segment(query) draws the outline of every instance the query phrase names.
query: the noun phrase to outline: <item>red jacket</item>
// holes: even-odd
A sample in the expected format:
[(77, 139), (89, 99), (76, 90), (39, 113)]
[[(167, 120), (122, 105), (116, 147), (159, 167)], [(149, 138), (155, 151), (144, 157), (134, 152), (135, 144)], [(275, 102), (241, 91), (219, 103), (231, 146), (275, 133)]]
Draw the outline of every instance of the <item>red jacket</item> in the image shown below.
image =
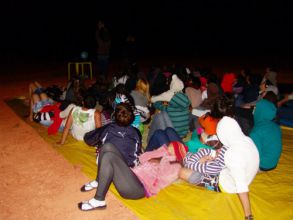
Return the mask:
[(48, 128), (48, 133), (49, 135), (56, 134), (58, 131), (63, 119), (59, 117), (60, 109), (59, 110), (60, 103), (57, 103), (53, 105), (48, 105), (43, 107), (41, 110), (41, 112), (54, 112), (54, 116), (51, 118), (53, 121), (53, 122)]

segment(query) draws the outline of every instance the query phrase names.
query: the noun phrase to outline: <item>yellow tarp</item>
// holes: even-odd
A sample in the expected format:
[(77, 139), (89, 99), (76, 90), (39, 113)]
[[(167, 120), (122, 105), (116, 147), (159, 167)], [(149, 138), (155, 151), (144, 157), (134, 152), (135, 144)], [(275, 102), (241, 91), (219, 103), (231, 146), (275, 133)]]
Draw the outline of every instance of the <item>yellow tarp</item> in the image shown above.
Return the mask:
[[(163, 190), (156, 196), (139, 200), (126, 200), (121, 198), (113, 186), (111, 186), (111, 191), (129, 208), (141, 219), (180, 219), (184, 220), (195, 219), (243, 219), (243, 212), (239, 201), (237, 195), (211, 192), (199, 187), (192, 186), (181, 181), (179, 181)], [(282, 128), (283, 134), (283, 152), (278, 167), (273, 171), (258, 174), (250, 187), (250, 195), (253, 213), (256, 219), (293, 219), (293, 129)], [(56, 141), (61, 136), (48, 136), (45, 130), (39, 127), (36, 127), (42, 137), (47, 141), (71, 163), (82, 167), (82, 171), (91, 179), (96, 178), (95, 150), (82, 142), (76, 141), (70, 137), (67, 140), (65, 145), (57, 148)]]
[[(211, 192), (199, 187), (192, 186), (183, 182), (179, 181), (163, 190), (156, 196), (135, 201), (122, 199), (118, 194), (113, 185), (110, 190), (130, 209), (141, 219), (156, 220), (172, 220), (174, 219), (183, 220), (200, 219), (198, 220), (217, 219), (243, 219), (243, 212), (239, 201), (237, 195)], [(258, 174), (250, 187), (250, 197), (252, 205), (252, 209), (255, 219), (264, 220), (293, 219), (293, 128), (282, 127), (283, 135), (283, 152), (278, 167), (272, 171)], [(76, 141), (72, 137), (68, 137), (64, 146), (56, 146), (56, 141), (60, 139), (60, 133), (56, 136), (48, 136), (46, 128), (34, 123), (30, 123), (39, 133), (44, 139), (48, 142), (69, 161), (73, 164), (81, 167), (83, 172), (91, 179), (96, 178), (95, 149), (86, 145), (85, 143)], [(9, 105), (22, 117), (21, 113), (17, 111), (26, 107), (17, 102), (13, 104), (10, 101)]]

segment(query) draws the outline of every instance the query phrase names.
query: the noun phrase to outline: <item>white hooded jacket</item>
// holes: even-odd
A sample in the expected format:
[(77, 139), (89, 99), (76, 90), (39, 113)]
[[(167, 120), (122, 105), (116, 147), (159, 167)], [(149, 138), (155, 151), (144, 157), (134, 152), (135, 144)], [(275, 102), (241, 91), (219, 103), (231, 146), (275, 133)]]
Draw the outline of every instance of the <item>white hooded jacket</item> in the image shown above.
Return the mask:
[(219, 181), (220, 185), (224, 192), (231, 193), (241, 193), (249, 191), (248, 187), (254, 178), (258, 171), (259, 165), (259, 154), (257, 149), (253, 141), (248, 137), (244, 135), (240, 127), (236, 121), (232, 118), (224, 116), (219, 122), (217, 126), (217, 134), (220, 141), (228, 148), (225, 154), (224, 160), (225, 164), (225, 168), (220, 172)]
[(176, 74), (175, 73), (172, 77), (172, 80), (170, 84), (170, 89), (167, 91), (161, 94), (156, 96), (152, 96), (151, 98), (151, 102), (154, 103), (158, 101), (166, 101), (170, 102), (170, 101), (176, 92), (179, 92), (183, 90), (184, 86), (183, 82), (180, 80)]

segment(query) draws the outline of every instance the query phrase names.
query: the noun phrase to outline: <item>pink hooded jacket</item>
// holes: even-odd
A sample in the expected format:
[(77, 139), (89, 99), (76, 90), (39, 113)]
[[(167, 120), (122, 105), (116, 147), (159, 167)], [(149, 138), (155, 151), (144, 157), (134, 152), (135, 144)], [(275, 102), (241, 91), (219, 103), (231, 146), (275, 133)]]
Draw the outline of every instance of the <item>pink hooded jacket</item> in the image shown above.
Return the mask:
[[(154, 151), (146, 152), (139, 156), (139, 159), (141, 164), (132, 169), (132, 170), (140, 180), (144, 186), (146, 195), (147, 198), (158, 193), (162, 189), (166, 187), (176, 180), (179, 176), (179, 171), (182, 166), (178, 163), (169, 163), (176, 161), (176, 156), (173, 156), (169, 153), (166, 145), (163, 146)], [(151, 162), (149, 160), (155, 158), (162, 158), (159, 163)]]

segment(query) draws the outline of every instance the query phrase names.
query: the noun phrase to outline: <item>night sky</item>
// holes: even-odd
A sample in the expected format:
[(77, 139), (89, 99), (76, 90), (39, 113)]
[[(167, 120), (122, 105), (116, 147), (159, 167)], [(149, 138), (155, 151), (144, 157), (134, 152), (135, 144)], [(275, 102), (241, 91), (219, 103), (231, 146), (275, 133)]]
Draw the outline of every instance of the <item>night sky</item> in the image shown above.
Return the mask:
[(287, 0), (263, 1), (250, 0), (236, 1), (218, 1), (214, 0), (190, 1), (179, 0), (153, 1), (109, 1), (75, 0), (69, 1), (65, 0), (39, 1), (10, 0), (6, 3), (1, 3), (4, 10), (1, 26), (1, 56), (34, 57), (46, 59), (70, 59), (86, 49), (93, 57), (95, 50), (95, 28), (97, 19), (103, 19), (111, 33), (112, 39), (112, 56), (118, 57), (122, 55), (125, 39), (128, 33), (135, 35), (137, 40), (137, 47), (140, 55), (164, 54), (181, 55), (194, 55), (207, 54), (228, 55), (275, 54), (286, 56), (292, 55), (293, 47), (293, 1)]

